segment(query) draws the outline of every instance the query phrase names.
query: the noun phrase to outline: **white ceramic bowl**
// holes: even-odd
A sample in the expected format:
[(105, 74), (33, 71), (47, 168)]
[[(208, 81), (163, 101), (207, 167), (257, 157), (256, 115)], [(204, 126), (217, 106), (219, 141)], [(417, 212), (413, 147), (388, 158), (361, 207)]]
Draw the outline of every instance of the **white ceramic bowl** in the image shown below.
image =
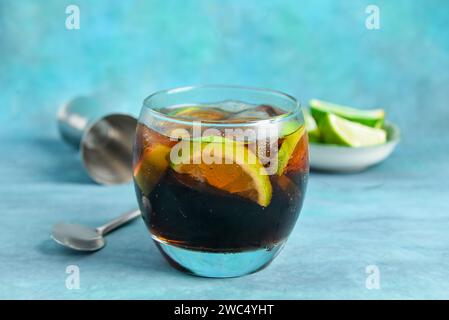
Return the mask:
[(311, 168), (313, 169), (338, 172), (354, 172), (363, 170), (384, 160), (391, 154), (399, 142), (400, 140), (400, 131), (398, 127), (391, 123), (385, 123), (384, 129), (387, 131), (387, 141), (385, 144), (367, 147), (362, 147), (356, 148), (333, 145), (310, 143), (309, 147), (310, 163)]

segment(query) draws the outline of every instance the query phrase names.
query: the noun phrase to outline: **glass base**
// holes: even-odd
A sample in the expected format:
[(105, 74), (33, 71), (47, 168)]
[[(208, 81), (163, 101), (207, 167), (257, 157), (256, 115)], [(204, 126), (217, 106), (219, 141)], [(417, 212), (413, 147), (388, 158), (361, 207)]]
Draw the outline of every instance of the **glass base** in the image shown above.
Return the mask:
[(250, 251), (231, 253), (224, 253), (196, 251), (171, 245), (154, 238), (154, 240), (158, 248), (171, 265), (177, 269), (196, 276), (216, 278), (220, 278), (237, 277), (256, 272), (268, 266), (281, 250), (283, 246), (284, 242), (280, 243), (269, 249), (261, 249)]

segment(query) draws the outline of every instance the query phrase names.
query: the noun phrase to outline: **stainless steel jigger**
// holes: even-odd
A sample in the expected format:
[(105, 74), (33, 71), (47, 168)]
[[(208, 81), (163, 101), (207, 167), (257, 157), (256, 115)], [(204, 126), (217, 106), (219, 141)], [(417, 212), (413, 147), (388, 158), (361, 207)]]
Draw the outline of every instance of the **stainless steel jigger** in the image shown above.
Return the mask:
[(58, 121), (59, 131), (64, 140), (80, 151), (83, 164), (89, 176), (96, 182), (100, 184), (116, 184), (129, 182), (132, 178), (132, 146), (136, 128), (137, 120), (133, 116), (125, 114), (117, 113), (100, 116), (101, 110), (103, 109), (95, 99), (87, 97), (79, 97), (72, 100), (60, 108), (58, 115)]

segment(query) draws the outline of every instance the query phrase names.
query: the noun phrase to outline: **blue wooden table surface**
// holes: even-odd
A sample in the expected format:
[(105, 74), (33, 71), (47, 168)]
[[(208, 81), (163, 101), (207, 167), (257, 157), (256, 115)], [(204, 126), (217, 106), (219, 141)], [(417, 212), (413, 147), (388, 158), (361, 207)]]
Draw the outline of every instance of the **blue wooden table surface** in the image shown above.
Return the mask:
[[(449, 298), (449, 19), (449, 5), (443, 1), (428, 1), (417, 6), (410, 1), (379, 1), (381, 30), (368, 30), (365, 26), (367, 1), (279, 1), (207, 1), (202, 2), (76, 1), (81, 11), (81, 29), (72, 31), (65, 28), (65, 1), (27, 1), (0, 2), (0, 273), (0, 298), (188, 298), (255, 298), (361, 298)], [(311, 173), (305, 204), (295, 229), (280, 256), (267, 269), (255, 274), (235, 279), (203, 279), (182, 274), (168, 266), (154, 246), (142, 221), (138, 221), (109, 236), (107, 248), (93, 254), (73, 253), (56, 245), (48, 238), (51, 225), (59, 221), (70, 221), (96, 226), (137, 205), (131, 185), (108, 187), (93, 184), (86, 175), (76, 152), (62, 142), (57, 133), (55, 115), (59, 105), (72, 97), (82, 94), (93, 94), (112, 110), (125, 110), (137, 114), (144, 96), (158, 89), (195, 83), (227, 83), (269, 87), (286, 91), (304, 101), (314, 97), (366, 107), (383, 107), (402, 130), (403, 139), (395, 153), (385, 162), (362, 173), (344, 175)], [(68, 289), (66, 269), (72, 264), (80, 268), (80, 289)], [(380, 289), (369, 289), (366, 285), (368, 266), (377, 266), (380, 276)]]

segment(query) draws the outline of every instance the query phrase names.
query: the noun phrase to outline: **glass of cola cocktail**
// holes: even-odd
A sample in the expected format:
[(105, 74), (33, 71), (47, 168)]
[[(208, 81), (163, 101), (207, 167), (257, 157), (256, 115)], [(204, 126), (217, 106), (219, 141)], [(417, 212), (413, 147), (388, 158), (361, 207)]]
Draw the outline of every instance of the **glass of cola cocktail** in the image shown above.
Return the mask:
[(268, 265), (278, 253), (286, 241), (296, 222), (304, 199), (309, 169), (308, 158), (308, 143), (301, 109), (297, 101), (291, 96), (272, 90), (226, 86), (203, 86), (179, 88), (155, 93), (144, 101), (136, 133), (133, 164), (135, 188), (142, 215), (153, 239), (165, 258), (176, 268), (196, 275), (210, 277), (234, 277), (258, 271)]

